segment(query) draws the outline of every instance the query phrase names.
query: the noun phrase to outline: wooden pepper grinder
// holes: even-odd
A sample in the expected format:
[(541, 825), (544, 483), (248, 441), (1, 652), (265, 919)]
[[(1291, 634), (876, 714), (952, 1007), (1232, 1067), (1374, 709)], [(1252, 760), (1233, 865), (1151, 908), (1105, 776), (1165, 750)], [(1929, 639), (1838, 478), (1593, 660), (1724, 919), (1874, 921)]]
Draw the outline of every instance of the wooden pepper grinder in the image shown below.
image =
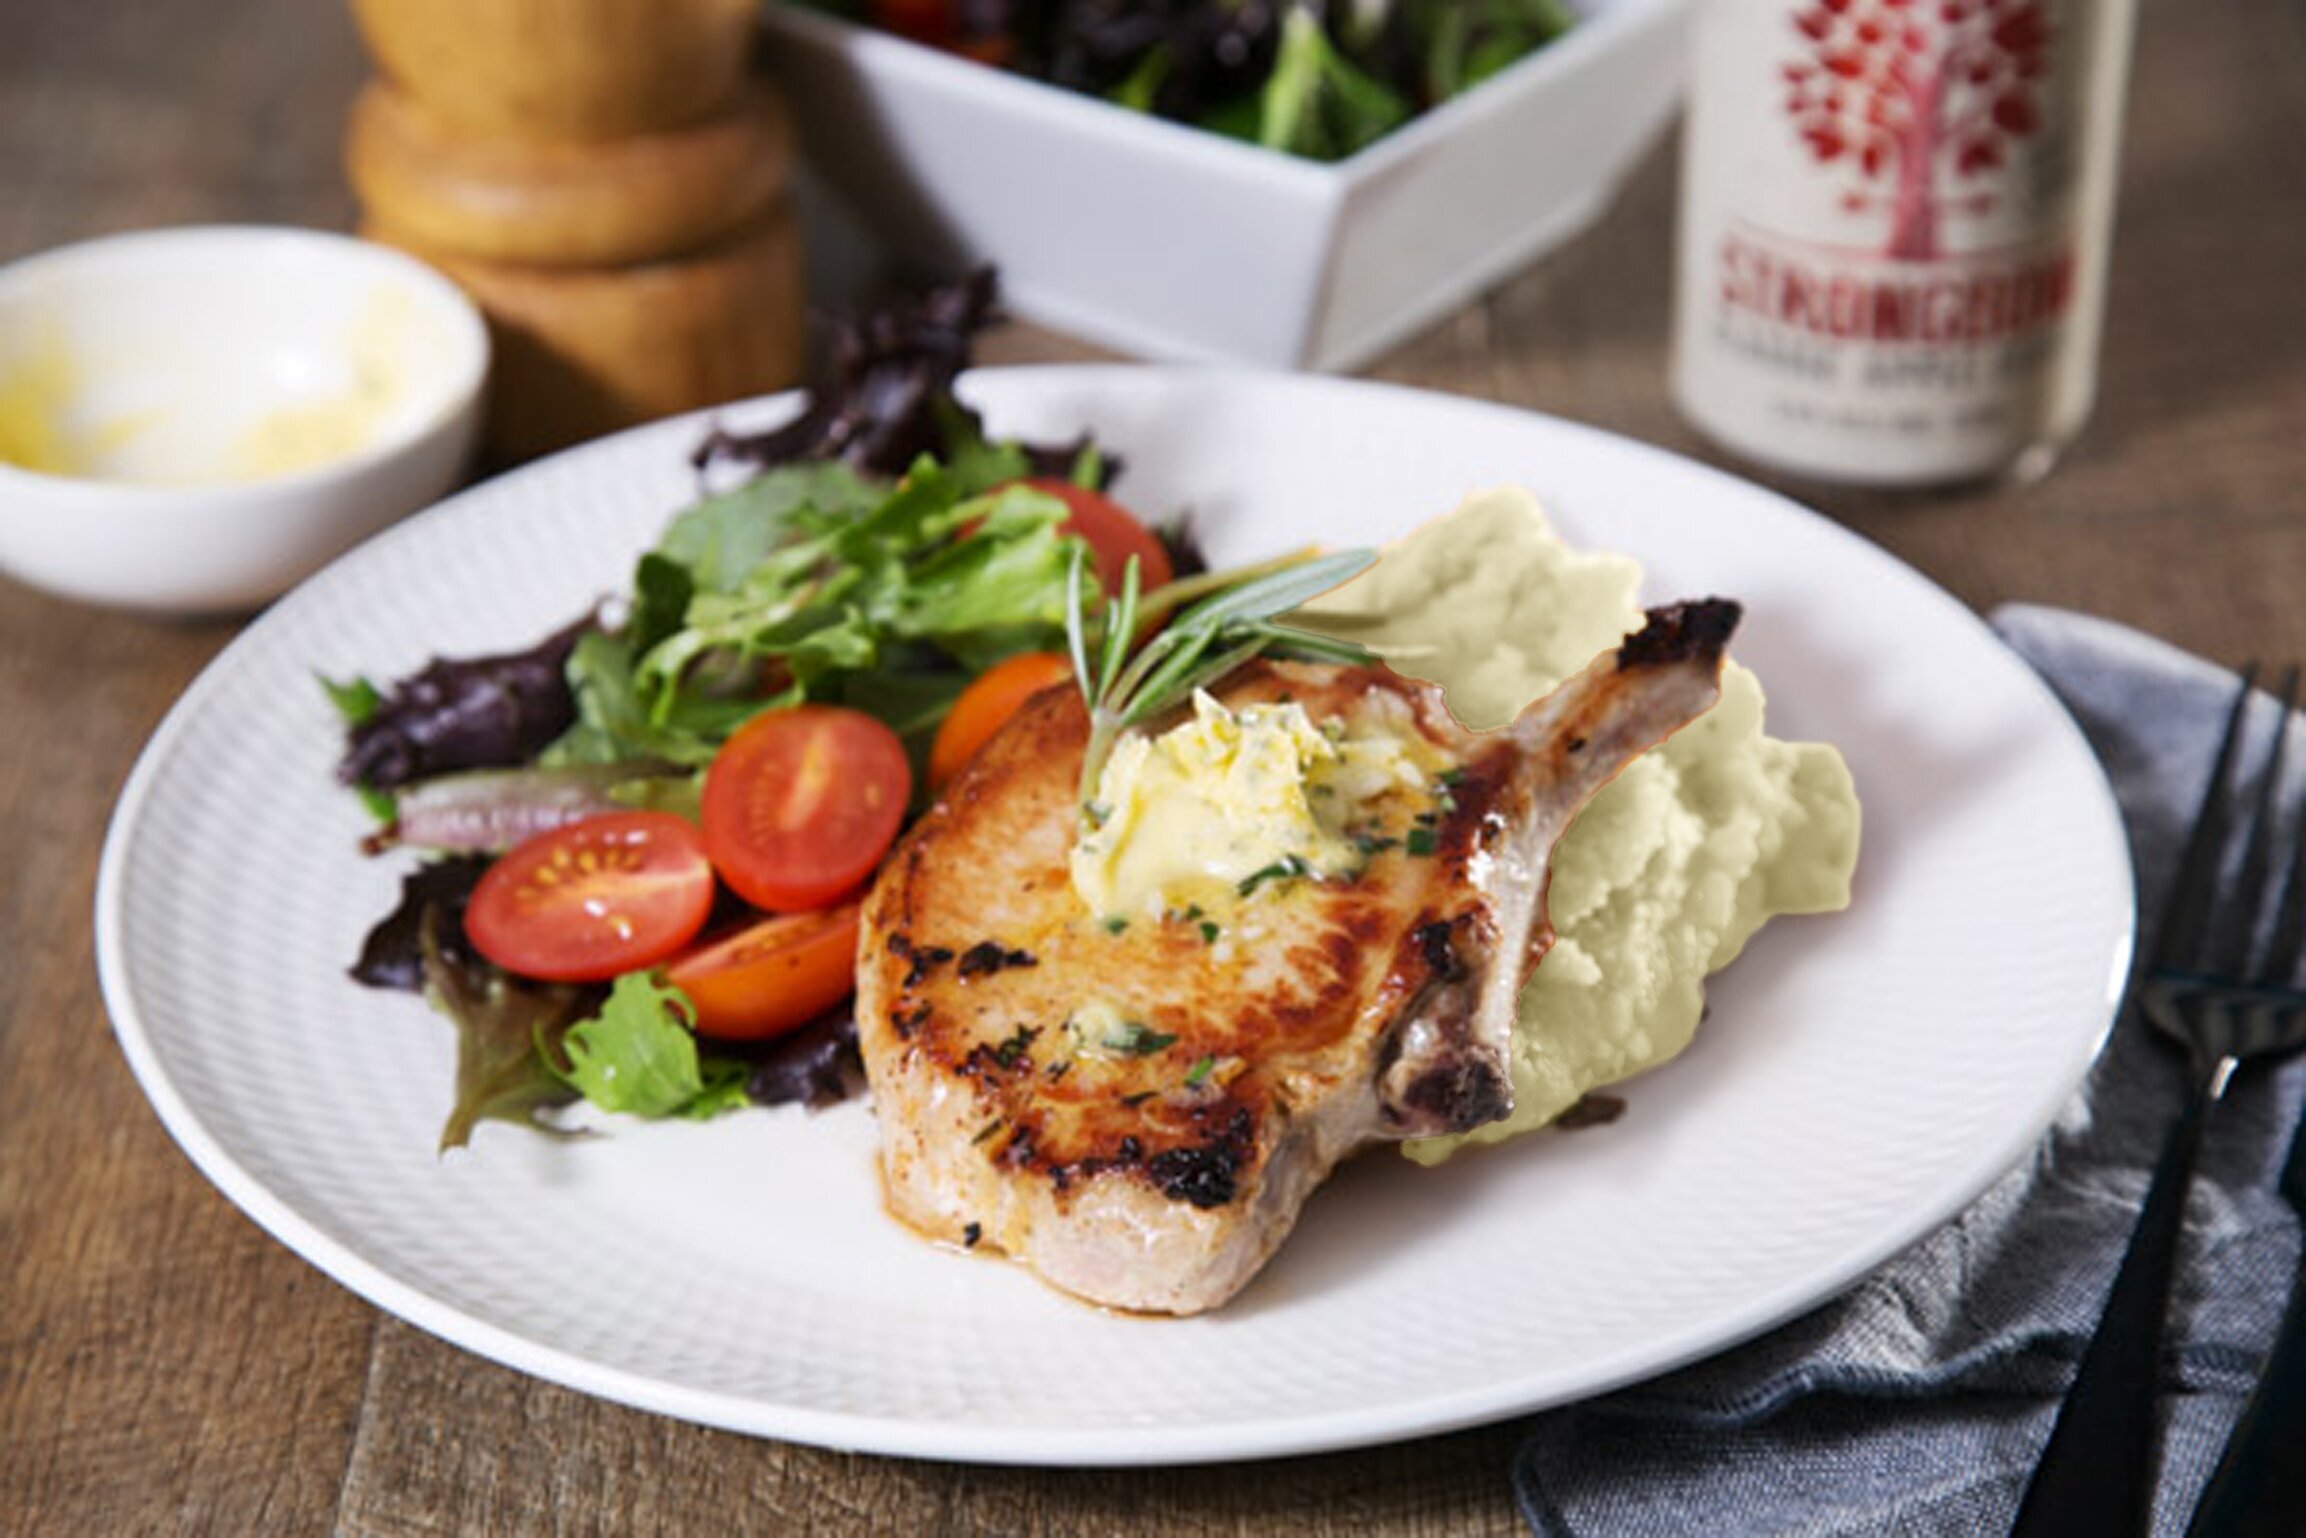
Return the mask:
[(782, 105), (750, 68), (756, 0), (352, 0), (352, 10), (382, 77), (366, 86), (349, 115), (346, 168), (363, 210), (362, 233), (428, 260), (461, 284), (489, 316), (496, 350), (487, 439), (492, 458), (511, 462), (657, 417), (793, 385), (802, 375), (804, 332), (802, 252), (787, 193), (793, 143)]

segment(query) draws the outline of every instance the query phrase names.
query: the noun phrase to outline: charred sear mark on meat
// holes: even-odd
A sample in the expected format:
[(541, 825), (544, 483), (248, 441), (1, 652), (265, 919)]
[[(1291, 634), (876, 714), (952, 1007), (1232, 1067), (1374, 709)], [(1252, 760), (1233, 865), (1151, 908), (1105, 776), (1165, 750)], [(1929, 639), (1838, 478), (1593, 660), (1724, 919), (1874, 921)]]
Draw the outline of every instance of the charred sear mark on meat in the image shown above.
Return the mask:
[(1459, 981), (1467, 974), (1467, 968), (1457, 953), (1453, 937), (1454, 924), (1447, 920), (1435, 920), (1421, 925), (1413, 932), (1413, 940), (1429, 972), (1436, 981), (1446, 983)]
[(960, 954), (957, 974), (964, 979), (992, 974), (1010, 968), (1035, 966), (1035, 956), (1021, 948), (1005, 947), (992, 940), (980, 941)]
[(971, 1048), (955, 1070), (960, 1076), (996, 1079), (1015, 1075), (1021, 1070), (1031, 1069), (1030, 1049), (1041, 1033), (1040, 1027), (1021, 1025), (997, 1043), (979, 1043)]
[(907, 963), (904, 986), (910, 988), (918, 986), (938, 968), (954, 960), (955, 953), (951, 948), (939, 945), (918, 946), (903, 932), (890, 933), (886, 943), (889, 952)]
[(1222, 1208), (1235, 1200), (1238, 1174), (1250, 1156), (1253, 1129), (1246, 1109), (1239, 1109), (1220, 1135), (1205, 1143), (1169, 1149), (1147, 1161), (1146, 1171), (1164, 1195), (1204, 1210)]
[(1498, 1119), (1511, 1112), (1513, 1099), (1510, 1075), (1500, 1062), (1472, 1055), (1442, 1060), (1411, 1078), (1395, 1098), (1405, 1124), (1441, 1132), (1466, 1131)]
[(1742, 615), (1742, 606), (1734, 600), (1713, 598), (1684, 602), (1650, 609), (1643, 629), (1626, 638), (1617, 651), (1619, 669), (1661, 667), (1687, 662), (1714, 663), (1720, 658)]

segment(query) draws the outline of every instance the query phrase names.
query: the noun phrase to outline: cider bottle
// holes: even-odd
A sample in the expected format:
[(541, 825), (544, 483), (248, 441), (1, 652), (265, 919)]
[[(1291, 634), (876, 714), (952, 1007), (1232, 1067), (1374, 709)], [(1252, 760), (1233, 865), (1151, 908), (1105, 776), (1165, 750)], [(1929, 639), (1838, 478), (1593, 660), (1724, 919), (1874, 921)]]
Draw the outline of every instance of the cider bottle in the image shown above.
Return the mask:
[(1775, 469), (1832, 480), (1906, 486), (2041, 473), (2086, 419), (2094, 398), (2120, 121), (2136, 0), (1698, 0), (1694, 21), (1678, 249), (1673, 388), (1679, 407), (1700, 430), (1730, 450)]

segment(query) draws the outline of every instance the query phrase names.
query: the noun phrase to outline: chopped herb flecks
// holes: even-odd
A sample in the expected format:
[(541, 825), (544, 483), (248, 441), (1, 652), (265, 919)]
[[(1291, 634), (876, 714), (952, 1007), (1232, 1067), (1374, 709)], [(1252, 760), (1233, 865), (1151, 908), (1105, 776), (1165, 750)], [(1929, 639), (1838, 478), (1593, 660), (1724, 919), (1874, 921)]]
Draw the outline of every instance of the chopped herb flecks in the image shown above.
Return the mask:
[(1107, 1050), (1142, 1056), (1160, 1051), (1174, 1044), (1177, 1038), (1174, 1034), (1156, 1031), (1139, 1021), (1123, 1021), (1108, 1030), (1102, 1040), (1102, 1044)]
[(1287, 854), (1281, 859), (1251, 874), (1237, 883), (1236, 892), (1245, 898), (1266, 882), (1304, 878), (1314, 874), (1307, 862), (1297, 854)]

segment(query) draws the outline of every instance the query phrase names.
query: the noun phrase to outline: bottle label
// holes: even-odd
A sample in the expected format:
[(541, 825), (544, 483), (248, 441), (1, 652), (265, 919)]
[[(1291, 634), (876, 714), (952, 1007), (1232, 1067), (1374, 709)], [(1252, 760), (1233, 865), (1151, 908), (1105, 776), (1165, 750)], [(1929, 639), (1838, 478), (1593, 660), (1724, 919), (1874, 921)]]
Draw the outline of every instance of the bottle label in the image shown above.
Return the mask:
[(2112, 145), (2112, 104), (2128, 30), (2115, 0), (1704, 0), (1695, 29), (1695, 67), (1686, 152), (1675, 379), (1685, 407), (1703, 426), (1758, 457), (1799, 469), (1888, 481), (1916, 481), (1990, 472), (2080, 419), (2092, 360)]

